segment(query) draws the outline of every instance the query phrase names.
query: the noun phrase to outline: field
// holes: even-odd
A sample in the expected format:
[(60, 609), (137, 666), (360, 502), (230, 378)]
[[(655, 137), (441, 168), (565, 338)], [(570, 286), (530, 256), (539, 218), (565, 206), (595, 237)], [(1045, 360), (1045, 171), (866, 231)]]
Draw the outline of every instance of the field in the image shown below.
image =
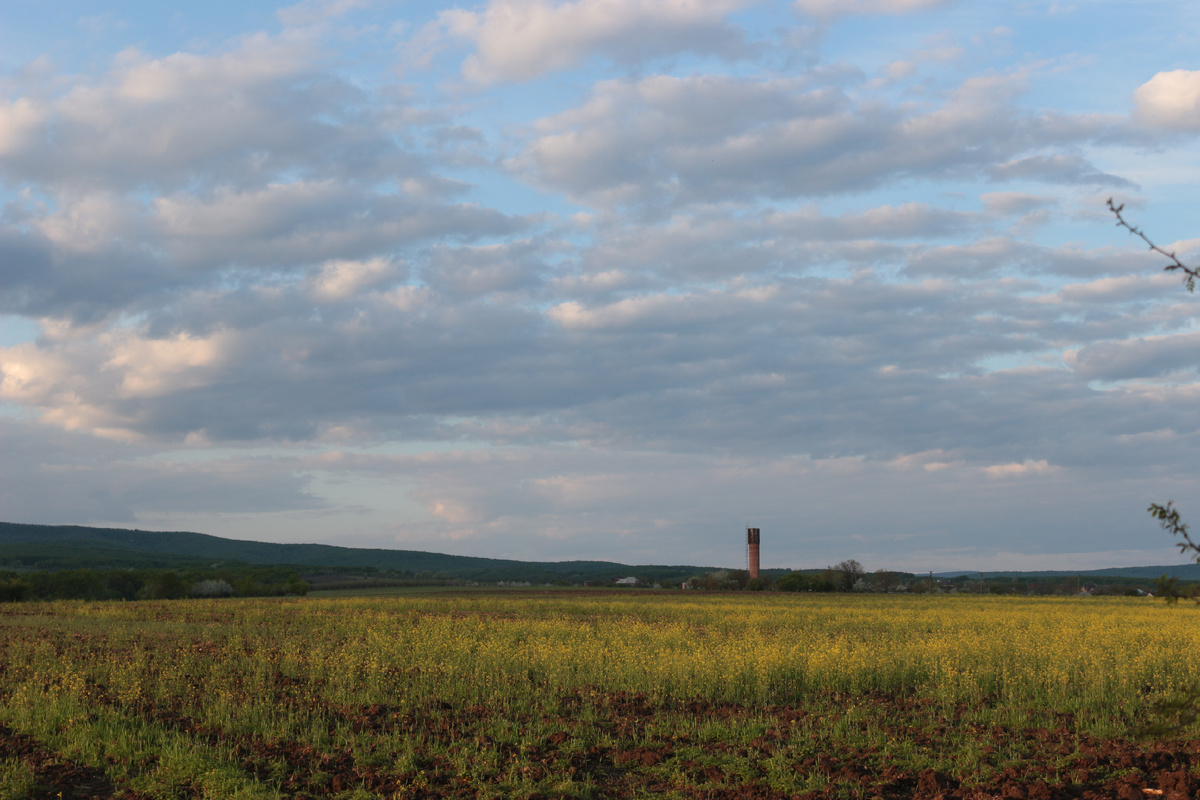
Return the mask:
[(1146, 706), (1199, 678), (1200, 609), (1129, 599), (858, 596), (565, 591), (561, 592), (429, 593), (387, 597), (0, 605), (0, 797), (99, 798), (455, 797), (906, 798), (1192, 797), (1200, 787), (1200, 752), (1194, 737), (1140, 743), (1130, 732), (1146, 722)]

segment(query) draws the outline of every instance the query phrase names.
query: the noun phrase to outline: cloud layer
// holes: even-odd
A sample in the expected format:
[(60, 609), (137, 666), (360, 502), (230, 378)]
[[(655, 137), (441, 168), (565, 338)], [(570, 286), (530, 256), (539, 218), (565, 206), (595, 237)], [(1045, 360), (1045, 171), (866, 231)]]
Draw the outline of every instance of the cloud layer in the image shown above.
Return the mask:
[[(0, 348), (1, 517), (17, 521), (137, 524), (279, 540), (302, 539), (506, 556), (737, 563), (739, 528), (754, 523), (774, 537), (768, 563), (803, 567), (854, 556), (874, 567), (1098, 566), (1133, 557), (1171, 559), (1170, 542), (1141, 543), (1143, 506), (1195, 481), (1198, 302), (1112, 225), (1102, 201), (1114, 192), (1137, 216), (1165, 180), (1142, 161), (1195, 153), (1197, 73), (1156, 64), (1127, 86), (1121, 103), (1047, 102), (1049, 88), (1083, 80), (1063, 52), (1012, 53), (1013, 31), (928, 2), (781, 5), (638, 0), (499, 1), (422, 18), (382, 20), (355, 3), (281, 9), (279, 30), (228, 32), (227, 39), (167, 53), (121, 45), (78, 71), (14, 64), (0, 108), (0, 318), (37, 322), (38, 336)], [(850, 46), (886, 16), (897, 26), (897, 44), (874, 53)], [(1163, 245), (1191, 259), (1200, 244), (1163, 231)]]

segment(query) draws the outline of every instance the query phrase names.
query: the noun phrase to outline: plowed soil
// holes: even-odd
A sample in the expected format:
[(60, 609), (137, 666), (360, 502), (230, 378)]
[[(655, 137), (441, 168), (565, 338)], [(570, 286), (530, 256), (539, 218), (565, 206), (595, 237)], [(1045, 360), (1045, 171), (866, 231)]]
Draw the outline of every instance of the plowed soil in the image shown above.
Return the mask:
[(29, 767), (37, 780), (38, 786), (27, 797), (31, 800), (151, 800), (147, 795), (115, 786), (100, 769), (78, 763), (54, 753), (32, 737), (18, 733), (0, 723), (0, 756), (18, 759)]

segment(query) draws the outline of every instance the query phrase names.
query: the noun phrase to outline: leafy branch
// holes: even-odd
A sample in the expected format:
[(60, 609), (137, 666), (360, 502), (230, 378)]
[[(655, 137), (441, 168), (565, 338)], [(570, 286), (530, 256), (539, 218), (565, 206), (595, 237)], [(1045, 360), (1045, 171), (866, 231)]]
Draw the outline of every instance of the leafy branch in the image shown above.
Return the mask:
[[(1165, 506), (1154, 503), (1147, 509), (1151, 516), (1159, 520), (1162, 528), (1175, 536), (1183, 539), (1176, 544), (1182, 554), (1196, 555), (1196, 561), (1200, 563), (1200, 546), (1189, 536), (1187, 524), (1183, 523), (1179, 511), (1173, 506), (1173, 501), (1169, 501)], [(1180, 589), (1177, 578), (1164, 576), (1156, 580), (1156, 591), (1170, 603), (1174, 603), (1183, 597), (1191, 597), (1200, 605), (1200, 597), (1197, 597), (1197, 587), (1186, 592)]]
[(1136, 736), (1143, 739), (1151, 738), (1156, 739), (1180, 734), (1195, 723), (1200, 716), (1200, 684), (1193, 682), (1169, 697), (1163, 698), (1152, 703), (1149, 710), (1153, 721), (1147, 725), (1134, 731)]
[(1155, 244), (1143, 231), (1127, 222), (1122, 215), (1124, 204), (1116, 205), (1111, 197), (1107, 201), (1108, 209), (1116, 216), (1118, 227), (1122, 227), (1141, 239), (1147, 244), (1150, 250), (1158, 253), (1169, 259), (1171, 263), (1164, 267), (1164, 271), (1174, 271), (1178, 270), (1184, 273), (1184, 284), (1189, 292), (1194, 292), (1196, 280), (1200, 278), (1200, 268), (1192, 268), (1181, 262), (1174, 252), (1169, 252)]

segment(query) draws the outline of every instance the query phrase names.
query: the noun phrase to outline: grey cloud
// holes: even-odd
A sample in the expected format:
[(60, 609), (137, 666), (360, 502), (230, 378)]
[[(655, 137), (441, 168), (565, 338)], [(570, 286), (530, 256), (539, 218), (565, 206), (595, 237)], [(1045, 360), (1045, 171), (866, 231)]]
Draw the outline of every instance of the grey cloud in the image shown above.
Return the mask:
[[(1125, 180), (1106, 173), (1098, 148), (1154, 144), (1120, 117), (1032, 110), (1021, 105), (1026, 75), (969, 77), (942, 95), (934, 79), (905, 95), (882, 93), (852, 64), (787, 76), (667, 75), (597, 82), (580, 105), (555, 113), (547, 106), (594, 76), (578, 72), (531, 107), (477, 85), (453, 98), (428, 75), (418, 87), (356, 84), (320, 48), (321, 26), (296, 35), (247, 37), (226, 50), (153, 59), (128, 53), (94, 76), (17, 76), (0, 111), (0, 177), (9, 195), (0, 224), (0, 312), (40, 317), (39, 339), (0, 350), (0, 415), (0, 494), (0, 507), (34, 521), (192, 521), (214, 513), (252, 535), (261, 514), (355, 522), (353, 536), (379, 544), (531, 556), (552, 540), (558, 557), (693, 551), (724, 564), (720, 541), (749, 517), (795, 535), (797, 560), (867, 555), (864, 525), (890, 553), (960, 554), (964, 526), (1035, 555), (1086, 537), (1089, 526), (1141, 512), (1156, 477), (1194, 478), (1194, 299), (1157, 274), (1163, 264), (1129, 242), (1049, 246), (1027, 235), (1041, 213), (1092, 201), (1082, 187)], [(557, 28), (538, 28), (537, 40), (471, 28), (479, 68), (516, 81), (593, 58), (636, 61), (689, 49), (735, 57), (731, 5), (621, 3), (610, 28), (569, 30), (581, 47), (566, 53)], [(376, 480), (420, 509), (394, 516), (336, 500), (336, 481)], [(521, 6), (522, 18), (603, 11), (613, 4), (580, 2)], [(527, 217), (472, 201), (479, 196), (534, 209)], [(903, 10), (913, 3), (866, 3), (859, 10)], [(1037, 182), (1057, 185), (1061, 201), (1035, 194)], [(636, 29), (648, 10), (679, 13)], [(1092, 541), (1123, 547), (1111, 526)], [(1067, 502), (1085, 509), (1066, 520), (1053, 509)], [(1111, 219), (1076, 216), (1073, 231)], [(497, 4), (457, 20), (483, 22)], [(594, 207), (591, 214), (536, 188)]]
[(180, 276), (170, 267), (165, 267), (150, 256), (143, 247), (125, 242), (108, 242), (91, 252), (66, 252), (38, 232), (8, 228), (0, 239), (0, 309), (6, 312), (36, 317), (69, 317), (85, 323), (101, 320), (151, 292), (161, 291), (179, 283)]
[(1113, 248), (1082, 248), (1071, 245), (1045, 247), (1008, 236), (997, 236), (963, 245), (957, 244), (923, 247), (911, 254), (903, 268), (904, 274), (912, 276), (979, 276), (1015, 271), (1033, 275), (1058, 275), (1087, 279), (1115, 276), (1126, 276), (1139, 267), (1152, 274), (1161, 264), (1145, 253)]
[(325, 503), (306, 491), (308, 481), (291, 466), (267, 459), (217, 459), (205, 461), (168, 462), (144, 458), (154, 452), (142, 446), (108, 441), (91, 436), (0, 418), (0, 443), (7, 456), (0, 465), (0, 504), (5, 520), (49, 524), (136, 523), (141, 515), (158, 511), (237, 514), (320, 508)]
[[(1018, 79), (969, 79), (939, 107), (918, 109), (853, 99), (838, 88), (813, 86), (795, 81), (660, 76), (635, 83), (601, 83), (586, 106), (539, 122), (541, 137), (531, 142), (515, 165), (548, 187), (563, 190), (578, 201), (607, 206), (668, 204), (733, 199), (811, 197), (873, 188), (888, 179), (1009, 175), (1062, 183), (1128, 182), (1098, 172), (1076, 154), (1040, 153), (1047, 148), (1070, 147), (1101, 137), (1111, 137), (1119, 120), (1090, 116), (1064, 127), (1060, 117), (1043, 117), (1017, 108)], [(719, 108), (723, 120), (713, 125), (705, 118)]]
[(1055, 198), (1016, 192), (990, 192), (980, 196), (988, 212), (999, 215), (1012, 215), (1029, 213), (1057, 205), (1059, 201)]
[(29, 182), (37, 191), (25, 191), (5, 205), (0, 231), (0, 309), (10, 313), (93, 321), (124, 313), (136, 315), (197, 291), (206, 292), (237, 282), (303, 277), (327, 261), (403, 256), (403, 251), (435, 241), (457, 243), (514, 234), (532, 221), (452, 198), (470, 188), (460, 180), (438, 174), (438, 148), (412, 143), (447, 127), (445, 113), (408, 113), (404, 93), (386, 88), (370, 92), (344, 81), (326, 64), (313, 36), (246, 36), (228, 50), (208, 54), (178, 53), (157, 60), (129, 50), (119, 55), (106, 73), (93, 77), (54, 78), (69, 87), (58, 95), (30, 82), (14, 84), (14, 99), (0, 104), (0, 180), (12, 188)]
[(994, 180), (1003, 181), (1025, 178), (1029, 178), (1050, 183), (1073, 185), (1104, 186), (1123, 188), (1136, 188), (1136, 184), (1126, 179), (1099, 171), (1087, 160), (1077, 155), (1065, 154), (1041, 155), (1025, 157), (989, 167), (987, 172)]
[(832, 19), (840, 16), (859, 15), (895, 15), (912, 13), (934, 9), (947, 4), (950, 0), (795, 0), (794, 7), (803, 12), (824, 20)]
[(1197, 347), (1200, 343), (1200, 334), (1183, 333), (1169, 336), (1131, 338), (1120, 341), (1099, 342), (1085, 346), (1072, 355), (1070, 364), (1082, 377), (1093, 380), (1112, 381), (1140, 378), (1152, 378), (1179, 372), (1193, 372), (1200, 367), (1200, 360), (1197, 356)]
[(147, 216), (125, 221), (139, 235), (130, 240), (116, 232), (82, 252), (67, 232), (52, 239), (36, 230), (7, 227), (0, 238), (0, 255), (6, 266), (0, 274), (0, 308), (11, 313), (92, 320), (125, 310), (134, 311), (177, 300), (181, 292), (208, 291), (245, 275), (251, 281), (276, 280), (281, 273), (301, 276), (328, 260), (368, 258), (380, 254), (397, 254), (431, 240), (464, 241), (510, 234), (528, 226), (529, 220), (509, 217), (491, 209), (468, 204), (446, 205), (331, 186), (296, 197), (284, 188), (256, 196), (241, 210), (231, 201), (225, 209), (220, 198), (178, 200), (174, 220), (165, 223)]
[(914, 247), (895, 240), (970, 234), (985, 223), (979, 215), (944, 210), (915, 202), (829, 216), (811, 207), (786, 211), (768, 209), (754, 214), (740, 215), (723, 206), (712, 209), (694, 208), (675, 214), (658, 224), (611, 224), (598, 227), (594, 245), (582, 253), (576, 264), (582, 276), (591, 277), (578, 284), (582, 297), (594, 293), (597, 299), (617, 297), (632, 288), (681, 281), (723, 280), (755, 274), (802, 274), (812, 268), (844, 263), (860, 267), (898, 266), (906, 262)]
[(245, 195), (224, 192), (210, 198), (163, 198), (158, 205), (158, 222), (163, 226), (162, 244), (178, 264), (218, 270), (232, 266), (267, 266), (289, 268), (335, 258), (360, 258), (407, 247), (418, 241), (443, 237), (468, 239), (514, 233), (527, 223), (491, 209), (467, 204), (448, 205), (396, 195), (382, 194), (345, 184), (323, 183), (315, 185), (279, 185)]
[[(1076, 426), (1064, 409), (1074, 404), (1100, 415), (1116, 398), (1087, 389), (1092, 372), (1064, 369), (984, 375), (975, 364), (985, 358), (1055, 350), (1123, 335), (1158, 322), (1134, 294), (1124, 312), (1095, 315), (1066, 296), (1051, 304), (1010, 294), (1006, 282), (897, 284), (862, 277), (853, 280), (795, 279), (686, 293), (655, 292), (602, 302), (567, 300), (552, 306), (546, 317), (522, 305), (538, 298), (462, 303), (430, 290), (382, 288), (314, 310), (304, 286), (234, 293), (216, 303), (207, 296), (163, 314), (159, 343), (143, 339), (159, 324), (153, 317), (138, 338), (83, 345), (47, 341), (28, 353), (28, 359), (65, 359), (61, 375), (85, 407), (141, 434), (177, 440), (196, 432), (215, 441), (312, 440), (331, 425), (366, 424), (369, 430), (415, 430), (450, 439), (486, 434), (488, 420), (526, 420), (497, 434), (505, 441), (543, 441), (564, 433), (617, 446), (653, 445), (671, 450), (713, 447), (828, 456), (870, 453), (880, 458), (933, 446), (999, 452), (1011, 447), (1014, 459), (1037, 456), (1043, 430), (1086, 439), (1087, 415)], [(55, 383), (19, 396), (33, 407), (54, 408), (60, 391)], [(145, 353), (159, 360), (137, 369), (122, 353)], [(182, 340), (178, 328), (192, 320), (207, 327)], [(86, 363), (111, 365), (89, 378)], [(1026, 417), (1036, 405), (1041, 429)]]
[(910, 258), (904, 269), (907, 274), (915, 276), (929, 275), (962, 277), (991, 274), (1003, 269), (1028, 267), (1029, 262), (1041, 254), (1038, 248), (1006, 237), (997, 237), (965, 245), (950, 245), (928, 248)]
[(431, 249), (423, 276), (424, 281), (446, 295), (468, 297), (504, 292), (535, 290), (542, 282), (544, 274), (552, 271), (546, 261), (557, 253), (553, 243), (526, 240), (493, 245), (453, 247), (449, 246), (437, 246)]
[[(548, 446), (346, 463), (347, 473), (419, 476), (414, 495), (430, 512), (427, 519), (391, 526), (388, 545), (477, 553), (482, 547), (506, 557), (537, 558), (551, 550), (563, 558), (612, 558), (634, 562), (650, 560), (653, 553), (689, 553), (687, 560), (736, 567), (744, 557), (737, 533), (748, 522), (762, 526), (773, 566), (818, 566), (849, 556), (866, 556), (870, 566), (936, 569), (953, 549), (965, 562), (982, 557), (985, 542), (1003, 541), (1008, 548), (1043, 558), (1064, 547), (1094, 552), (1131, 546), (1104, 518), (1119, 519), (1122, 531), (1137, 525), (1148, 480), (1119, 487), (1105, 471), (1081, 466), (1072, 475), (1056, 469), (1036, 476), (1001, 478), (956, 461), (955, 452), (928, 452), (914, 463), (701, 454)], [(1066, 523), (1055, 518), (1054, 509), (1064, 503), (1075, 511)], [(967, 530), (983, 533), (975, 540), (963, 536)]]

